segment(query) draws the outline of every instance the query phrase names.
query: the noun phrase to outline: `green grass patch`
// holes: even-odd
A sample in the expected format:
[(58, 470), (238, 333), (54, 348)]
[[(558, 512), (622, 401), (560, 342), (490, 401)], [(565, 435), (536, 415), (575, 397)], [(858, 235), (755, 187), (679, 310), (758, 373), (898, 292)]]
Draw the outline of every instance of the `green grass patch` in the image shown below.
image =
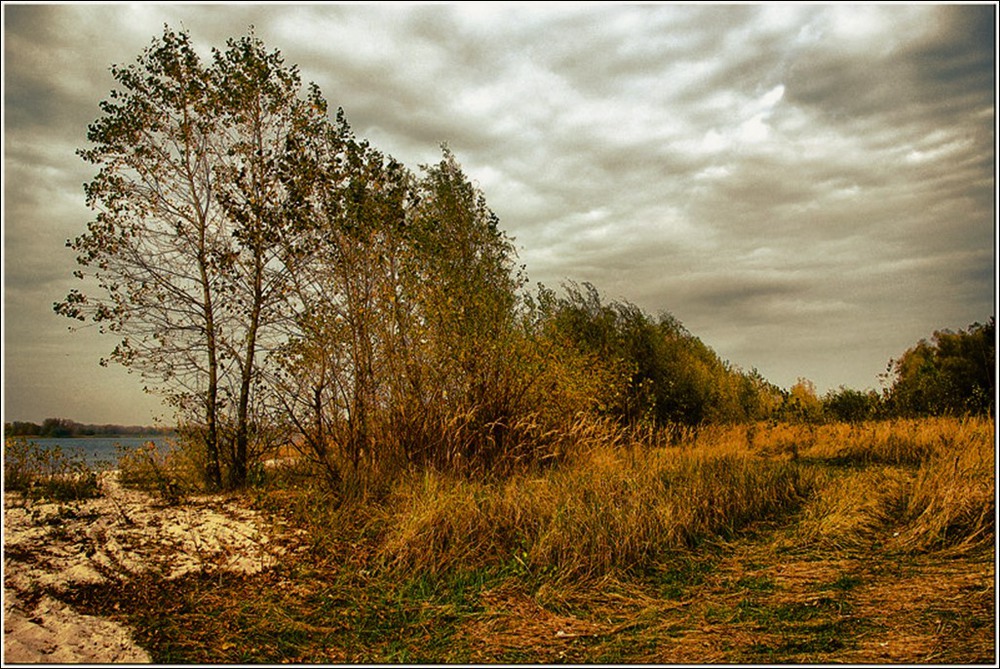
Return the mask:
[(678, 553), (672, 556), (666, 561), (650, 571), (645, 579), (652, 586), (660, 597), (676, 600), (685, 598), (695, 588), (703, 584), (708, 576), (717, 568), (718, 556), (716, 551), (707, 547), (698, 553)]
[(736, 587), (745, 591), (766, 593), (774, 591), (776, 587), (774, 579), (768, 576), (747, 576), (737, 580)]
[(842, 591), (846, 592), (854, 589), (864, 583), (864, 579), (860, 576), (853, 574), (845, 573), (840, 575), (837, 579), (822, 588)]
[(799, 608), (773, 612), (775, 619), (798, 623), (773, 626), (767, 630), (773, 638), (752, 644), (747, 650), (736, 654), (735, 661), (786, 663), (806, 664), (824, 661), (840, 652), (857, 647), (858, 623), (848, 618), (828, 618), (828, 612), (817, 611), (805, 612)]

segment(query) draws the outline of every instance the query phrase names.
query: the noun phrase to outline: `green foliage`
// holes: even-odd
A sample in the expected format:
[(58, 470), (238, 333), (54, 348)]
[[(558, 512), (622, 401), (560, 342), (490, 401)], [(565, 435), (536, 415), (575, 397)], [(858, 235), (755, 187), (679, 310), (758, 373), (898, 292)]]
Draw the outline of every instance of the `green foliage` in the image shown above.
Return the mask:
[(822, 398), (823, 406), (823, 412), (832, 420), (851, 423), (861, 422), (879, 417), (882, 411), (882, 399), (876, 391), (870, 390), (866, 392), (851, 389), (841, 386), (838, 390), (829, 392)]
[(14, 421), (10, 423), (4, 423), (4, 436), (41, 436), (42, 426), (34, 423), (21, 421)]
[(729, 422), (768, 417), (774, 411), (780, 392), (755, 373), (745, 374), (733, 369), (699, 339), (688, 332), (673, 316), (666, 314), (655, 320), (633, 304), (625, 302), (604, 303), (597, 289), (588, 283), (581, 287), (571, 283), (564, 286), (565, 296), (557, 299), (551, 292), (538, 302), (545, 304), (553, 333), (583, 354), (599, 361), (604, 373), (614, 379), (615, 391), (612, 403), (604, 407), (606, 412), (628, 423), (677, 424), (694, 425), (711, 422)]
[(789, 390), (782, 408), (782, 413), (786, 419), (793, 422), (816, 423), (823, 420), (824, 407), (816, 392), (815, 386), (812, 381), (801, 377)]
[(316, 125), (284, 178), (296, 204), (297, 245), (286, 249), (295, 279), (293, 294), (299, 308), (290, 336), (275, 356), (271, 379), (280, 404), (296, 431), (303, 433), (305, 453), (335, 486), (353, 486), (360, 479), (381, 477), (412, 463), (480, 471), (502, 463), (517, 424), (524, 424), (527, 361), (533, 358), (518, 328), (516, 291), (522, 283), (514, 267), (514, 250), (480, 192), (466, 179), (456, 159), (446, 148), (441, 163), (426, 168), (419, 178), (354, 136), (341, 113), (336, 126)]
[(96, 474), (78, 457), (67, 456), (59, 446), (44, 447), (23, 438), (4, 438), (4, 490), (16, 491), (33, 498), (44, 498), (66, 501), (91, 498), (101, 495)]
[(888, 407), (892, 414), (898, 416), (977, 415), (994, 415), (996, 365), (995, 358), (995, 323), (992, 317), (986, 324), (976, 323), (958, 332), (943, 330), (934, 333), (931, 341), (922, 340), (896, 360), (890, 360), (886, 377), (891, 384), (888, 390)]
[(445, 146), (440, 163), (423, 167), (424, 176), (417, 181), (411, 228), (420, 283), (415, 295), (425, 344), (419, 356), (426, 364), (410, 368), (420, 373), (407, 394), (427, 414), (438, 416), (438, 421), (450, 425), (451, 434), (433, 436), (430, 444), (413, 444), (405, 449), (410, 458), (440, 466), (459, 466), (489, 470), (503, 458), (506, 452), (518, 449), (513, 429), (532, 409), (523, 402), (528, 383), (525, 364), (531, 353), (524, 348), (517, 321), (518, 290), (524, 282), (515, 264), (514, 243), (500, 230), (498, 217), (486, 206), (484, 195), (468, 180), (452, 153)]

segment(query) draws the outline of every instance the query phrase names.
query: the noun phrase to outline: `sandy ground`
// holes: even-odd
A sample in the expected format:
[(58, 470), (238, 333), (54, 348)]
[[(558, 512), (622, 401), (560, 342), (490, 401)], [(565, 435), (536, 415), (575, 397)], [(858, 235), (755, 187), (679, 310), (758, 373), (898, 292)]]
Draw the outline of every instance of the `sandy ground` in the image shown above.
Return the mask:
[(260, 514), (218, 497), (194, 497), (177, 506), (164, 506), (149, 495), (120, 486), (114, 472), (103, 474), (101, 498), (65, 503), (32, 502), (8, 492), (4, 500), (3, 662), (7, 663), (84, 664), (151, 662), (149, 655), (132, 641), (130, 630), (110, 620), (81, 614), (59, 600), (59, 593), (74, 585), (108, 583), (107, 575), (127, 576), (153, 572), (172, 579), (192, 572), (221, 570), (254, 573), (271, 566), (296, 543), (293, 536), (279, 534)]

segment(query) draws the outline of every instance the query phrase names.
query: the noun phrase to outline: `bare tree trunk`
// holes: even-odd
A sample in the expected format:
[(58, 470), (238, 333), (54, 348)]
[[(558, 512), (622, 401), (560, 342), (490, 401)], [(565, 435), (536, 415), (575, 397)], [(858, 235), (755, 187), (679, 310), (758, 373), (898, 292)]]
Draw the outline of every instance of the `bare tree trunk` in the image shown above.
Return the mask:
[(217, 345), (215, 337), (215, 328), (211, 297), (206, 271), (203, 265), (202, 275), (205, 305), (205, 315), (206, 341), (208, 361), (208, 385), (205, 410), (206, 414), (206, 433), (205, 437), (206, 453), (206, 479), (209, 486), (215, 488), (220, 488), (222, 483), (219, 450), (218, 427), (217, 415), (218, 409), (218, 376)]

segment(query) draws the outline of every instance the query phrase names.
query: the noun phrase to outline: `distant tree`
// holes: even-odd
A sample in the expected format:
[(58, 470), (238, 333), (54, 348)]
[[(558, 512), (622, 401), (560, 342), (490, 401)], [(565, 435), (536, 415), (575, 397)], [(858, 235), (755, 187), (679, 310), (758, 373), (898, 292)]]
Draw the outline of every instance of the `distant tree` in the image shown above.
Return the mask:
[(832, 419), (847, 422), (858, 422), (877, 418), (881, 411), (881, 399), (877, 391), (860, 391), (842, 387), (835, 391), (831, 390), (822, 399), (824, 415)]
[(743, 373), (740, 378), (738, 395), (744, 414), (748, 420), (754, 421), (771, 419), (779, 412), (784, 401), (784, 394), (780, 388), (765, 379), (755, 367), (748, 373)]
[(144, 426), (126, 426), (111, 424), (81, 424), (68, 419), (54, 418), (44, 420), (44, 426), (29, 422), (16, 421), (4, 424), (4, 432), (6, 436), (55, 436), (64, 437), (87, 436), (116, 436), (166, 434), (172, 432), (171, 428)]
[(797, 422), (815, 423), (823, 420), (823, 404), (817, 395), (814, 383), (810, 379), (800, 378), (789, 390), (783, 409), (783, 413), (787, 418)]
[[(78, 253), (78, 277), (91, 279), (87, 294), (76, 289), (54, 307), (59, 314), (82, 321), (91, 320), (120, 340), (108, 359), (139, 372), (176, 407), (182, 420), (203, 441), (206, 457), (206, 482), (213, 487), (244, 483), (254, 430), (255, 393), (259, 390), (259, 363), (264, 349), (275, 345), (270, 333), (284, 315), (287, 272), (273, 242), (287, 233), (284, 195), (278, 168), (295, 133), (317, 109), (317, 104), (300, 99), (297, 69), (285, 66), (278, 52), (269, 52), (252, 34), (229, 42), (226, 51), (215, 51), (212, 65), (203, 65), (187, 34), (166, 29), (132, 65), (111, 67), (118, 86), (101, 105), (103, 115), (88, 128), (91, 147), (78, 153), (100, 171), (85, 187), (88, 204), (98, 212), (85, 233), (67, 244)], [(223, 464), (229, 468), (224, 482)]]
[(551, 317), (556, 326), (580, 352), (594, 356), (616, 380), (615, 400), (605, 410), (627, 423), (681, 424), (692, 425), (716, 422), (735, 422), (760, 417), (775, 401), (765, 383), (736, 371), (719, 358), (713, 350), (685, 329), (675, 317), (666, 313), (655, 319), (633, 304), (621, 302), (604, 303), (594, 285), (570, 283), (564, 286), (565, 296), (559, 299)]
[(77, 432), (78, 425), (71, 420), (58, 418), (48, 418), (43, 421), (41, 428), (40, 436), (55, 438), (63, 438), (75, 436)]
[(986, 324), (976, 323), (958, 332), (947, 330), (936, 331), (930, 341), (921, 340), (897, 359), (889, 361), (886, 377), (889, 383), (888, 396), (889, 410), (898, 415), (931, 415), (994, 414), (994, 400), (996, 388), (995, 323), (992, 317)]
[(12, 421), (14, 422), (4, 424), (4, 432), (5, 436), (37, 436), (41, 434), (41, 426), (35, 423), (19, 421)]

